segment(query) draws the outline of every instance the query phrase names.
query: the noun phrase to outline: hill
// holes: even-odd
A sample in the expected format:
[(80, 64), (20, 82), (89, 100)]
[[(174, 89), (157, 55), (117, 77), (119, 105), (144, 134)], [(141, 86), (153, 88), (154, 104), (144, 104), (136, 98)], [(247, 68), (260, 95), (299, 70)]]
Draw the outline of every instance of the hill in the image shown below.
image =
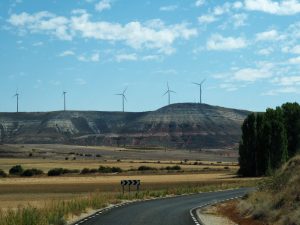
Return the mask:
[(180, 104), (173, 104), (154, 111), (144, 112), (124, 112), (76, 111), (36, 112), (28, 113), (0, 113), (0, 135), (2, 143), (58, 143), (88, 145), (120, 145), (144, 147), (150, 147), (195, 148), (199, 149), (204, 148), (222, 148), (233, 147), (237, 145), (240, 139), (241, 133), (241, 124), (249, 113), (249, 111), (226, 108), (204, 104), (182, 103)]
[(284, 225), (300, 225), (300, 187), (299, 189), (300, 181), (300, 156), (298, 155), (289, 160), (282, 168), (277, 171), (273, 177), (269, 179), (261, 185), (259, 191), (253, 193), (245, 200), (239, 203), (239, 209), (242, 214), (246, 217), (250, 216), (257, 220), (261, 221), (265, 224)]

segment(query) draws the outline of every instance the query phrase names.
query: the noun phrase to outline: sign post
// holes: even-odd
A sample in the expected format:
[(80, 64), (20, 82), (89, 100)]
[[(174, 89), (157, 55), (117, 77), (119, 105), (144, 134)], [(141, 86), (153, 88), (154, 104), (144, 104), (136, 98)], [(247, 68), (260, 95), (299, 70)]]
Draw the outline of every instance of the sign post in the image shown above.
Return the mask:
[(125, 191), (125, 186), (129, 185), (128, 186), (128, 189), (130, 195), (131, 189), (131, 185), (136, 186), (136, 190), (138, 194), (140, 189), (140, 184), (141, 184), (140, 180), (121, 180), (121, 183), (123, 195), (124, 195)]

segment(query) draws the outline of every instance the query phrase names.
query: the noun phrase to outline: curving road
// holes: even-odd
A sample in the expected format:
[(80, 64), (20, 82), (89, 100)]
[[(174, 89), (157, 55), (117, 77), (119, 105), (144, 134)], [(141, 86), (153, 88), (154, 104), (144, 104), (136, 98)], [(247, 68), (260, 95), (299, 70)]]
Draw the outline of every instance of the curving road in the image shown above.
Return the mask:
[(105, 210), (76, 223), (73, 225), (192, 225), (199, 224), (191, 217), (190, 210), (196, 207), (232, 198), (241, 197), (253, 189), (249, 188), (240, 188), (242, 189), (197, 194), (185, 196), (146, 201), (133, 203), (131, 204), (113, 208), (109, 210)]

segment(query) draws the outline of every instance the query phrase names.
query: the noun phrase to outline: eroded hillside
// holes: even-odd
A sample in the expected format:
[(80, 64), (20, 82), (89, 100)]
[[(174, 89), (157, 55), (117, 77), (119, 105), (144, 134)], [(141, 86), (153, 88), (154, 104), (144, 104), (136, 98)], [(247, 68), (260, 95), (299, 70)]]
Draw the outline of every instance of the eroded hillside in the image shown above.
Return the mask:
[(63, 111), (40, 113), (0, 113), (0, 123), (1, 141), (5, 143), (67, 143), (87, 145), (120, 145), (146, 147), (153, 146), (179, 148), (218, 148), (233, 147), (239, 142), (241, 133), (240, 127), (244, 119), (250, 113), (247, 111), (239, 110), (201, 104), (183, 103), (185, 104), (175, 104), (164, 107), (156, 111), (135, 113), (84, 111)]

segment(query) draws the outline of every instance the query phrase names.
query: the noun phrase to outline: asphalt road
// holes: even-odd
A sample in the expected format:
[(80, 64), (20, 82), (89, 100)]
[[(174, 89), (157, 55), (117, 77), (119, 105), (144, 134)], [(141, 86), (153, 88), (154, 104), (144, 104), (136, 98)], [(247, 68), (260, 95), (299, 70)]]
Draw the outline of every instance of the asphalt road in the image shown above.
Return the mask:
[(226, 191), (205, 193), (161, 199), (134, 203), (127, 205), (115, 208), (99, 213), (77, 223), (75, 224), (86, 225), (193, 225), (197, 224), (192, 218), (190, 214), (190, 210), (196, 207), (207, 204), (214, 203), (214, 202), (242, 196), (249, 192), (252, 189), (246, 188)]

